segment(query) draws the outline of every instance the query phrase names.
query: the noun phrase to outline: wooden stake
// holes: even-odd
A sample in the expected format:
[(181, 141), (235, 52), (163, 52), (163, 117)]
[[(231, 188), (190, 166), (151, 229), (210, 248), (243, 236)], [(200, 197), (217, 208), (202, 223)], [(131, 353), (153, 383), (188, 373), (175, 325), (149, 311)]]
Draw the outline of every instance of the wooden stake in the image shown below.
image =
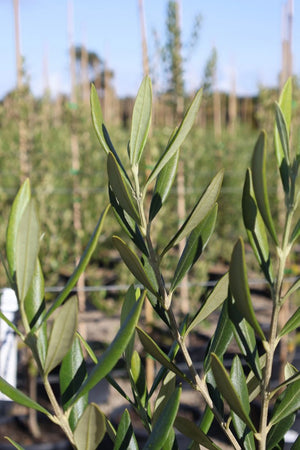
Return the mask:
[[(80, 158), (78, 140), (77, 134), (71, 128), (71, 140), (70, 140), (72, 160), (73, 188), (73, 223), (76, 236), (75, 241), (75, 252), (76, 264), (78, 264), (80, 259), (82, 248), (80, 238), (82, 230), (81, 210), (79, 177), (80, 165)], [(69, 0), (68, 7), (68, 29), (69, 35), (70, 57), (71, 92), (71, 107), (75, 119), (77, 106), (76, 83), (75, 50), (73, 42), (73, 5), (72, 0)], [(85, 310), (86, 302), (86, 298), (84, 289), (85, 285), (85, 276), (83, 272), (79, 279), (77, 285), (77, 293), (79, 305), (79, 313), (83, 313)], [(86, 327), (84, 321), (79, 321), (79, 331), (83, 338), (86, 338)]]
[[(283, 9), (282, 36), (282, 67), (280, 81), (280, 87), (281, 91), (288, 77), (292, 76), (292, 34), (293, 12), (293, 0), (288, 0)], [(285, 380), (284, 369), (288, 361), (289, 351), (288, 335), (284, 335), (280, 340), (279, 357), (280, 362), (279, 369), (279, 384)], [(279, 318), (279, 327), (282, 328), (290, 317), (290, 301), (286, 300), (282, 306)], [(277, 186), (277, 196), (279, 204), (284, 205), (284, 193), (280, 182)], [(285, 221), (285, 216), (283, 212), (279, 210), (278, 220), (279, 224), (279, 229), (283, 229)], [(286, 291), (288, 286), (283, 286)]]

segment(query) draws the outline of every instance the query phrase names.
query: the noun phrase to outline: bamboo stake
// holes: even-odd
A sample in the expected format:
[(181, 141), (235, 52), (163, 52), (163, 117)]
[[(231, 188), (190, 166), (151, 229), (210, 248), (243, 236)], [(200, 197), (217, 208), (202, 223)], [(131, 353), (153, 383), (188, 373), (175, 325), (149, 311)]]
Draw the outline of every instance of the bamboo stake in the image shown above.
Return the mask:
[[(148, 55), (146, 33), (145, 28), (145, 24), (144, 9), (143, 0), (138, 0), (139, 12), (140, 24), (141, 30), (142, 48), (142, 52), (143, 70), (144, 76), (149, 75), (149, 68)], [(147, 386), (148, 390), (150, 390), (153, 384), (155, 375), (155, 367), (153, 358), (147, 356), (145, 363), (145, 367)], [(151, 333), (152, 326), (153, 320), (153, 310), (150, 301), (146, 297), (145, 306), (145, 320), (148, 333)], [(149, 167), (149, 158), (147, 158), (146, 167)], [(152, 133), (150, 128), (149, 135)], [(154, 405), (152, 401), (152, 408)]]
[(236, 83), (234, 71), (232, 73), (231, 85), (231, 89), (229, 97), (229, 107), (228, 111), (229, 115), (229, 130), (231, 134), (234, 134), (236, 128), (237, 108), (236, 87)]
[[(177, 208), (178, 220), (180, 225), (182, 224), (186, 216), (185, 186), (184, 167), (184, 161), (180, 158), (178, 163), (177, 182)], [(181, 283), (179, 288), (180, 292), (180, 303), (181, 313), (185, 315), (189, 312), (189, 300), (188, 279), (188, 275), (185, 275)], [(184, 109), (184, 102), (183, 95), (178, 95), (177, 92), (176, 105), (176, 119), (180, 121), (183, 117)], [(180, 30), (180, 10), (181, 6), (178, 0), (177, 0), (175, 4), (176, 10), (176, 27)], [(176, 48), (175, 50), (177, 55), (180, 55), (181, 51), (181, 43), (179, 39), (177, 39), (176, 44)], [(182, 254), (184, 248), (186, 243), (186, 239), (180, 241), (179, 246), (179, 254)]]
[[(288, 0), (283, 8), (282, 27), (282, 67), (280, 79), (280, 87), (281, 91), (288, 77), (292, 76), (292, 35), (293, 13), (293, 0)], [(285, 366), (288, 361), (289, 351), (289, 339), (287, 334), (281, 338), (279, 352), (279, 376), (278, 374), (279, 384), (285, 380), (284, 371)], [(286, 300), (281, 309), (279, 317), (279, 326), (281, 329), (290, 317), (290, 299)], [(277, 196), (280, 204), (284, 204), (284, 194), (282, 186), (278, 182), (277, 189)], [(279, 229), (284, 229), (285, 216), (284, 212), (279, 210), (278, 220), (279, 222)], [(287, 290), (288, 286), (284, 286), (283, 289)]]
[[(81, 243), (80, 238), (82, 230), (81, 208), (80, 197), (79, 170), (80, 172), (80, 159), (78, 139), (76, 132), (71, 128), (71, 136), (70, 140), (72, 160), (73, 188), (73, 224), (76, 235), (75, 242), (75, 252), (76, 264), (79, 263), (81, 252)], [(75, 49), (73, 43), (73, 5), (72, 0), (69, 0), (68, 7), (68, 28), (70, 52), (70, 64), (71, 86), (71, 106), (75, 120), (75, 111), (77, 106), (76, 83), (75, 53)], [(77, 289), (77, 293), (79, 305), (79, 313), (83, 313), (85, 311), (86, 299), (84, 288), (85, 284), (85, 277), (84, 273), (78, 278)], [(79, 333), (86, 339), (86, 327), (84, 321), (79, 321)]]

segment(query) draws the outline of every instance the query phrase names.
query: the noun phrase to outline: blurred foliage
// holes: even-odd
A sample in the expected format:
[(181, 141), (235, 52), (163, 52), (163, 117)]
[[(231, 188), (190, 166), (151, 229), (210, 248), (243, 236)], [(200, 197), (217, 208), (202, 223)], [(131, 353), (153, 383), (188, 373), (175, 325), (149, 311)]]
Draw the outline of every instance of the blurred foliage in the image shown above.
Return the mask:
[[(10, 92), (0, 104), (0, 183), (1, 223), (0, 246), (4, 247), (7, 220), (12, 201), (20, 185), (19, 142), (19, 121), (24, 120), (26, 131), (26, 144), (30, 166), (30, 176), (33, 193), (37, 200), (43, 235), (41, 254), (47, 288), (63, 284), (74, 268), (74, 253), (73, 200), (81, 202), (82, 216), (82, 230), (79, 237), (84, 248), (94, 228), (99, 213), (108, 202), (107, 181), (105, 175), (106, 158), (101, 150), (92, 125), (89, 106), (83, 104), (71, 105), (67, 97), (52, 99), (46, 93), (42, 99), (35, 99), (26, 85), (21, 91)], [(225, 128), (220, 139), (215, 138), (212, 124), (208, 123), (206, 129), (196, 125), (182, 146), (181, 157), (184, 161), (187, 211), (190, 211), (196, 199), (212, 177), (223, 166), (225, 170), (224, 181), (219, 201), (219, 213), (216, 232), (212, 239), (212, 244), (206, 252), (206, 269), (208, 273), (217, 262), (228, 265), (233, 239), (243, 232), (242, 219), (239, 213), (241, 201), (244, 172), (249, 163), (257, 133), (252, 124), (241, 123), (237, 126), (236, 135), (231, 135)], [(126, 284), (132, 281), (117, 255), (113, 253), (110, 237), (117, 226), (110, 211), (101, 240), (102, 252), (100, 257), (96, 250), (86, 275), (88, 287), (103, 284)], [(156, 223), (158, 239), (165, 240), (166, 236), (170, 236), (179, 223), (176, 214), (176, 187), (174, 187), (161, 220)], [(145, 175), (162, 151), (171, 132), (171, 128), (155, 126), (146, 148), (148, 167), (144, 166)], [(260, 126), (270, 130), (273, 115), (272, 94), (261, 89), (256, 110), (257, 118)], [(80, 171), (79, 175), (80, 195), (74, 199), (70, 140), (72, 131), (77, 135), (80, 154)], [(109, 130), (114, 147), (119, 149), (121, 159), (127, 151), (129, 129), (119, 126)], [(99, 307), (110, 294), (104, 291), (88, 294), (89, 300)], [(199, 274), (194, 267), (190, 280), (192, 285), (198, 283), (206, 274)], [(298, 110), (300, 106), (298, 82), (296, 83), (294, 108)], [(174, 259), (171, 255), (165, 264), (174, 271)], [(3, 268), (0, 274), (0, 284), (4, 286), (6, 278)], [(268, 160), (269, 177), (274, 165), (272, 158)], [(191, 292), (194, 302), (193, 290), (199, 294), (199, 290), (192, 287)], [(270, 199), (274, 205), (276, 190), (274, 185), (274, 198)], [(294, 138), (300, 144), (299, 135), (295, 134)], [(300, 115), (294, 113), (295, 120), (299, 120)]]

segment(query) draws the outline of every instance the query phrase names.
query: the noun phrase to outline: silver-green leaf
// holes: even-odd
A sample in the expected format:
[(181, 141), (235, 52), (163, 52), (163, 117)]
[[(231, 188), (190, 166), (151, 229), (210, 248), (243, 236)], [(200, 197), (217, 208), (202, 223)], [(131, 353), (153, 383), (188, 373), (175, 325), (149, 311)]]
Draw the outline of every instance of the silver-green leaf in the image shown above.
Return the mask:
[(77, 300), (71, 297), (61, 308), (53, 322), (48, 343), (48, 347), (45, 361), (44, 372), (47, 375), (60, 363), (69, 350), (75, 335), (78, 319), (78, 311)]
[(135, 102), (133, 111), (132, 120), (130, 140), (129, 146), (130, 150), (130, 161), (132, 166), (138, 165), (147, 139), (151, 121), (152, 101), (152, 90), (150, 77), (146, 76), (143, 81), (139, 89)]

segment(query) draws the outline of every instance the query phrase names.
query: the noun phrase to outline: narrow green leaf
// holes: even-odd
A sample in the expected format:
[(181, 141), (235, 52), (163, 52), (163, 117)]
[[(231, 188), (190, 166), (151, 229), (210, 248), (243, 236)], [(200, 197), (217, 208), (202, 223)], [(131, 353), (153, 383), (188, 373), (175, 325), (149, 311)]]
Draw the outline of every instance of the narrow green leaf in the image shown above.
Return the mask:
[[(135, 289), (133, 285), (131, 285), (127, 291), (125, 297), (121, 312), (121, 326), (122, 326), (129, 314), (134, 305), (139, 298), (141, 294), (140, 289)], [(132, 355), (134, 350), (135, 332), (134, 332), (125, 350), (125, 358), (128, 369), (129, 368), (131, 364)]]
[(16, 334), (17, 335), (23, 340), (24, 338), (23, 334), (21, 332), (16, 326), (16, 325), (9, 320), (2, 312), (0, 309), (0, 319), (4, 321)]
[(159, 211), (167, 198), (173, 184), (177, 170), (179, 155), (179, 149), (163, 168), (159, 174), (157, 178), (151, 202), (149, 214), (149, 220), (152, 221)]
[(118, 201), (110, 186), (109, 187), (109, 196), (112, 207), (117, 220), (123, 229), (137, 247), (144, 255), (148, 256), (148, 250), (146, 244), (142, 235), (139, 227), (135, 221), (131, 218), (121, 206)]
[(122, 259), (131, 272), (142, 285), (144, 285), (146, 289), (149, 289), (154, 295), (158, 294), (147, 276), (143, 266), (137, 255), (130, 249), (122, 239), (117, 236), (113, 236), (113, 242), (115, 246), (119, 252)]
[(173, 279), (171, 283), (170, 292), (174, 291), (185, 275), (191, 268), (200, 256), (205, 248), (214, 230), (216, 222), (218, 208), (216, 203), (212, 209), (202, 221), (193, 230), (188, 238), (185, 246), (179, 261), (175, 270)]
[(211, 355), (211, 366), (213, 373), (217, 386), (221, 393), (228, 403), (233, 412), (235, 412), (245, 423), (253, 432), (257, 432), (250, 418), (241, 401), (238, 393), (234, 387), (226, 370), (221, 362), (217, 356), (213, 352)]
[(17, 233), (20, 225), (20, 221), (24, 211), (31, 198), (30, 182), (28, 178), (23, 184), (19, 190), (14, 200), (11, 210), (9, 218), (6, 236), (6, 251), (9, 269), (11, 277), (14, 278), (16, 269), (16, 247)]
[[(79, 338), (75, 336), (70, 349), (64, 358), (63, 358), (59, 373), (59, 378), (61, 397), (62, 405), (65, 412), (69, 408), (70, 401), (80, 388), (87, 375), (86, 365), (84, 360)], [(88, 396), (87, 394), (83, 396), (74, 404), (69, 417), (69, 422), (72, 430), (74, 430), (78, 422), (78, 421), (86, 407), (88, 402)]]
[(38, 257), (36, 260), (36, 264), (32, 279), (32, 281), (24, 301), (24, 307), (28, 322), (32, 329), (36, 324), (39, 325), (42, 321), (42, 315), (45, 309), (44, 288), (44, 279), (42, 270)]
[(12, 400), (17, 403), (21, 405), (38, 411), (48, 416), (49, 418), (50, 414), (43, 406), (42, 406), (23, 393), (23, 392), (9, 384), (6, 380), (0, 376), (0, 391)]
[(214, 419), (214, 415), (210, 408), (206, 405), (204, 412), (202, 415), (201, 420), (199, 427), (203, 433), (207, 436), (209, 430), (212, 424)]
[(146, 380), (144, 368), (140, 357), (136, 350), (132, 355), (130, 368), (130, 372), (136, 393), (140, 403), (144, 408), (146, 407), (147, 391)]
[(283, 300), (284, 300), (294, 293), (295, 292), (300, 288), (300, 276), (293, 284), (289, 289), (283, 298)]
[[(248, 391), (245, 377), (243, 368), (240, 361), (239, 357), (235, 356), (232, 364), (230, 376), (232, 384), (236, 391), (239, 397), (243, 407), (245, 411), (249, 416), (250, 413), (250, 407)], [(237, 415), (232, 411), (232, 419), (235, 430), (239, 439), (242, 443), (245, 450), (252, 450), (255, 446), (253, 433), (247, 430), (245, 422)]]
[(223, 171), (220, 171), (212, 180), (193, 209), (189, 216), (175, 235), (162, 252), (162, 256), (171, 248), (177, 244), (183, 239), (191, 233), (194, 228), (198, 226), (215, 204), (220, 192), (222, 182), (223, 178)]
[(207, 298), (189, 325), (187, 330), (187, 334), (196, 326), (198, 325), (210, 315), (214, 311), (221, 306), (228, 296), (228, 288), (229, 280), (228, 273), (224, 274), (209, 294)]
[(105, 378), (112, 387), (126, 400), (129, 404), (134, 405), (133, 401), (130, 398), (116, 381), (112, 376), (108, 375), (106, 375)]
[(255, 334), (254, 329), (244, 317), (237, 307), (231, 296), (230, 295), (228, 303), (228, 310), (229, 318), (232, 323), (232, 328), (234, 335), (236, 341), (249, 366), (254, 373), (256, 377), (260, 380), (262, 379), (261, 364), (257, 347), (257, 342)]
[[(224, 403), (221, 393), (214, 377), (211, 367), (205, 375), (205, 380), (209, 393), (210, 396), (215, 408), (219, 413), (221, 417), (224, 417), (225, 410)], [(203, 431), (202, 425), (201, 427), (202, 431)]]
[[(279, 168), (282, 181), (285, 192), (289, 192), (289, 183), (288, 164), (288, 160), (286, 159), (285, 152), (282, 146), (280, 135), (277, 122), (275, 124), (274, 137), (275, 155), (276, 153), (277, 164)], [(287, 133), (289, 134), (290, 128), (291, 119), (292, 101), (292, 81), (290, 77), (284, 87), (281, 93), (278, 104), (280, 108), (286, 124)]]
[(258, 207), (265, 224), (268, 229), (271, 236), (275, 244), (278, 245), (278, 240), (275, 229), (272, 217), (269, 201), (267, 190), (266, 171), (266, 145), (267, 137), (265, 131), (262, 131), (260, 134), (255, 146), (252, 158), (251, 167), (253, 183), (253, 187)]
[(83, 413), (78, 422), (74, 432), (74, 441), (77, 448), (81, 450), (95, 450), (101, 442), (105, 434), (106, 430), (106, 424), (105, 417), (98, 406), (94, 403), (90, 403), (86, 408)]
[(75, 334), (75, 335), (80, 341), (82, 345), (91, 359), (96, 365), (98, 361), (98, 360), (94, 352), (90, 346), (87, 342), (80, 334), (77, 330)]
[(152, 418), (152, 422), (153, 426), (156, 423), (165, 407), (167, 402), (174, 393), (176, 385), (176, 374), (171, 371), (167, 373), (167, 374), (163, 380), (158, 394), (155, 403), (154, 410)]
[(270, 395), (270, 397), (272, 397), (279, 391), (291, 384), (296, 382), (300, 380), (300, 372), (296, 369), (294, 368), (295, 371), (294, 372), (290, 377), (285, 379), (285, 381), (284, 381), (273, 389)]
[(15, 441), (12, 439), (6, 436), (5, 435), (5, 439), (7, 439), (16, 449), (21, 450), (25, 450), (25, 448), (23, 447)]
[(290, 430), (295, 420), (295, 414), (291, 414), (279, 422), (271, 428), (267, 436), (267, 446), (266, 448), (270, 449), (274, 449), (279, 442), (283, 439), (286, 432)]
[(147, 181), (145, 189), (155, 179), (163, 168), (177, 151), (181, 146), (192, 127), (197, 115), (199, 109), (202, 96), (202, 90), (199, 90), (194, 99), (186, 113), (178, 129), (168, 144), (164, 152), (159, 159), (151, 173)]
[(300, 435), (299, 435), (295, 442), (293, 444), (290, 450), (299, 450), (300, 444)]
[(40, 231), (39, 222), (34, 202), (32, 198), (27, 204), (20, 219), (20, 223), (17, 232), (17, 236), (15, 245), (16, 257), (16, 279), (17, 283), (19, 300), (23, 302), (25, 298), (32, 281), (36, 266), (39, 249), (40, 237)]
[(79, 262), (73, 273), (69, 279), (67, 283), (61, 292), (58, 296), (54, 303), (49, 309), (44, 319), (45, 320), (64, 302), (69, 295), (76, 284), (80, 276), (85, 270), (95, 249), (99, 239), (103, 226), (104, 220), (110, 207), (111, 206), (107, 206), (101, 215), (92, 235), (83, 253)]
[(296, 368), (296, 367), (291, 364), (292, 363), (287, 362), (284, 368), (284, 374), (285, 380), (287, 380), (295, 375), (299, 374), (299, 372)]
[(175, 420), (174, 425), (179, 432), (180, 432), (195, 442), (199, 444), (205, 448), (211, 450), (221, 450), (221, 448), (214, 443), (195, 423), (186, 418), (181, 416), (177, 416)]
[(290, 318), (281, 330), (278, 337), (280, 338), (286, 334), (290, 333), (300, 326), (300, 306), (296, 311)]
[(31, 329), (35, 327), (40, 327), (37, 334), (38, 338), (36, 341), (36, 346), (40, 363), (42, 367), (44, 366), (47, 349), (48, 342), (47, 341), (47, 326), (46, 322), (43, 322), (43, 316), (46, 310), (44, 294), (44, 279), (41, 266), (38, 257), (36, 263), (36, 267), (33, 276), (31, 284), (24, 300), (24, 307), (28, 322)]
[(247, 278), (244, 244), (242, 239), (240, 237), (233, 250), (231, 258), (229, 273), (229, 282), (231, 291), (236, 303), (236, 306), (245, 318), (261, 338), (262, 340), (266, 340), (264, 334), (255, 316), (250, 294), (250, 291)]
[(259, 264), (262, 270), (271, 285), (273, 278), (270, 254), (267, 236), (264, 223), (257, 205), (253, 187), (251, 170), (248, 168), (246, 175), (243, 192), (242, 204), (243, 218), (249, 241)]
[(290, 244), (294, 244), (299, 237), (300, 235), (300, 219), (299, 219), (296, 224), (293, 230), (290, 241), (292, 243)]
[(73, 399), (73, 403), (78, 400), (81, 396), (88, 392), (108, 374), (119, 360), (127, 345), (134, 331), (140, 315), (145, 296), (145, 292), (137, 302), (136, 302), (127, 318), (123, 324), (112, 342), (98, 360), (98, 364), (94, 367), (85, 381)]
[(150, 126), (151, 121), (152, 101), (152, 90), (150, 77), (146, 76), (143, 81), (139, 89), (135, 102), (133, 111), (132, 120), (130, 140), (130, 161), (132, 166), (136, 165), (139, 163), (147, 138)]
[(280, 402), (276, 403), (275, 408), (274, 406), (273, 414), (270, 420), (270, 425), (274, 425), (282, 420), (291, 414), (297, 411), (300, 407), (300, 398), (299, 394), (300, 384), (300, 378), (298, 380), (289, 385), (286, 389), (283, 394)]
[[(246, 383), (247, 381), (247, 387), (249, 395), (249, 401), (251, 402), (257, 397), (258, 397), (261, 391), (261, 380), (256, 376), (257, 371), (255, 371), (251, 370), (248, 375), (247, 378)], [(266, 361), (266, 354), (264, 353), (259, 358), (260, 373), (264, 374)]]
[(190, 383), (190, 381), (187, 377), (170, 359), (158, 346), (150, 336), (144, 331), (141, 328), (137, 327), (138, 336), (146, 352), (150, 354), (154, 358), (163, 366), (170, 370), (180, 377), (184, 379)]
[[(168, 371), (163, 365), (159, 370), (156, 375), (150, 391), (149, 394), (149, 398), (151, 398), (159, 384), (164, 378), (168, 372)], [(168, 353), (167, 357), (172, 361), (174, 360), (180, 348), (177, 342), (178, 341), (174, 341)], [(185, 330), (186, 324), (186, 319), (181, 325), (180, 331), (181, 335), (183, 335)]]
[(93, 83), (91, 86), (90, 98), (91, 106), (91, 111), (92, 119), (95, 131), (99, 141), (101, 145), (107, 154), (110, 152), (110, 148), (108, 146), (104, 137), (103, 130), (103, 116), (100, 102), (97, 91)]
[(133, 429), (129, 413), (127, 409), (123, 412), (120, 422), (118, 426), (117, 432), (114, 444), (113, 450), (139, 450), (137, 442)]
[(109, 181), (111, 188), (117, 199), (121, 207), (140, 225), (140, 219), (136, 204), (130, 192), (127, 184), (124, 180), (124, 178), (121, 172), (120, 167), (114, 155), (110, 152), (107, 159), (107, 169)]
[(62, 360), (69, 350), (72, 344), (77, 327), (78, 315), (78, 310), (77, 301), (74, 299), (70, 299), (62, 306), (55, 319), (52, 326), (48, 343), (48, 347), (45, 361), (44, 372), (45, 374), (49, 374)]
[(176, 388), (173, 395), (169, 399), (166, 404), (164, 409), (161, 414), (159, 420), (157, 420), (147, 441), (143, 448), (144, 450), (157, 449), (161, 449), (166, 441), (169, 433), (172, 428), (178, 411), (180, 400), (181, 388)]
[[(227, 349), (233, 337), (232, 324), (228, 316), (228, 311), (227, 300), (225, 300), (219, 318), (215, 331), (209, 343), (206, 354), (204, 362), (205, 373), (210, 369), (210, 364), (211, 358), (210, 359), (211, 352), (215, 354), (222, 360), (223, 356)], [(226, 281), (226, 273), (220, 281), (225, 278)], [(216, 285), (215, 289), (218, 287)], [(228, 284), (228, 277), (227, 282)]]
[(280, 106), (279, 104), (275, 102), (275, 111), (276, 125), (280, 139), (282, 149), (284, 154), (284, 158), (286, 159), (287, 165), (290, 165), (289, 146), (289, 139), (287, 125), (286, 121)]

